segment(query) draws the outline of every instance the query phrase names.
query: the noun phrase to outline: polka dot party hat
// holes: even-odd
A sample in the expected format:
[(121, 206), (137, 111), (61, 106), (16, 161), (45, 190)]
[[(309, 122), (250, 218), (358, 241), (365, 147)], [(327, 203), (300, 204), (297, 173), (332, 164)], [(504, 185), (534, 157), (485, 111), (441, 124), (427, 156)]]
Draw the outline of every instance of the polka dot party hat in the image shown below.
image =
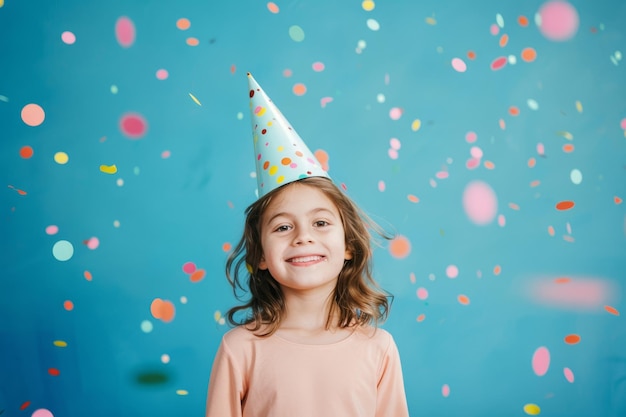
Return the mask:
[(248, 73), (251, 119), (255, 156), (259, 198), (284, 185), (308, 177), (330, 177), (297, 133), (252, 76)]

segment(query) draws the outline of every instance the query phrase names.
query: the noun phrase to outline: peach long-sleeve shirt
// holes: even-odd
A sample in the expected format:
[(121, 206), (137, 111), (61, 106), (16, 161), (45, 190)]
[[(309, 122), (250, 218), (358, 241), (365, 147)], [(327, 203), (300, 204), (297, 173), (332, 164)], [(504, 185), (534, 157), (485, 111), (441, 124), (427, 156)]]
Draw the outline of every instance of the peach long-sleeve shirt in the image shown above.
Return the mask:
[(299, 344), (274, 335), (265, 338), (259, 337), (242, 327), (237, 327), (224, 335), (214, 361), (209, 384), (206, 412), (206, 417), (340, 417), (408, 417), (408, 411), (398, 350), (392, 336), (383, 329), (375, 329), (371, 327), (359, 327), (350, 336), (336, 343), (321, 345)]

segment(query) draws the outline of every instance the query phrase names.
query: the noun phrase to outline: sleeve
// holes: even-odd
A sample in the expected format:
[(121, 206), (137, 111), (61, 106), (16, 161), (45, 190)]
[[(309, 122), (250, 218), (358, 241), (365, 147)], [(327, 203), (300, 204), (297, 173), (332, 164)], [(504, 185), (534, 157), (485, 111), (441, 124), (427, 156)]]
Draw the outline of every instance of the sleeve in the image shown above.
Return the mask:
[(206, 407), (206, 417), (242, 417), (242, 400), (245, 394), (243, 384), (243, 375), (226, 343), (222, 340), (215, 357), (212, 368), (209, 384)]
[(393, 339), (390, 334), (390, 341), (382, 363), (379, 380), (377, 388), (376, 417), (384, 417), (388, 416), (401, 417), (409, 417), (405, 392), (399, 352)]

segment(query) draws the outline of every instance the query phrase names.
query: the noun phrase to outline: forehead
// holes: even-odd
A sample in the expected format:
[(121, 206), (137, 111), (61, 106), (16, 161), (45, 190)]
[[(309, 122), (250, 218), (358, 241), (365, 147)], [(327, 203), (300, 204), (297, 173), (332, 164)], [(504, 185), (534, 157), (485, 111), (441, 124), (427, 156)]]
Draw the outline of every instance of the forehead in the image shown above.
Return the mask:
[(304, 184), (294, 183), (280, 190), (267, 207), (264, 213), (265, 219), (269, 215), (273, 215), (280, 212), (291, 213), (295, 214), (302, 212), (307, 212), (318, 209), (325, 209), (339, 216), (339, 212), (336, 205), (330, 197), (317, 187)]

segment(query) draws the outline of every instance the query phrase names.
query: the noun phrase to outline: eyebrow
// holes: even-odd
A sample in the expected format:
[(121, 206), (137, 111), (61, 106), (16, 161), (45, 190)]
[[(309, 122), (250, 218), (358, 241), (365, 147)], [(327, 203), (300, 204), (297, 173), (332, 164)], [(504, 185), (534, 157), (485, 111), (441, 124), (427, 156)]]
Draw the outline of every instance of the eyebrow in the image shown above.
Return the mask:
[[(330, 209), (321, 207), (318, 207), (313, 209), (306, 213), (308, 216), (317, 214), (321, 212), (326, 212), (335, 217), (335, 214)], [(275, 219), (282, 216), (286, 217), (290, 217), (290, 213), (286, 212), (281, 212), (277, 213), (267, 220), (266, 225), (268, 225), (272, 223)]]

